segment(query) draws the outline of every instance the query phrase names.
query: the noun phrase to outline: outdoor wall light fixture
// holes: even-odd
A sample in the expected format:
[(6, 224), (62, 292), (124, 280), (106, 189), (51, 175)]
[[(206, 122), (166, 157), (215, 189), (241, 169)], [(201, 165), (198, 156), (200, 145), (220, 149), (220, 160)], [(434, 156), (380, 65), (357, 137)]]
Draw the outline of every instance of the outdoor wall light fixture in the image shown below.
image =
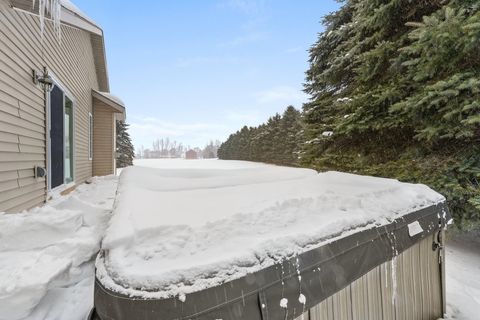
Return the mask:
[(48, 75), (48, 71), (46, 67), (44, 67), (43, 72), (43, 74), (38, 74), (36, 70), (32, 70), (33, 80), (33, 81), (36, 85), (40, 84), (43, 90), (48, 92), (49, 91), (53, 88), (53, 80), (49, 74)]
[(39, 166), (35, 166), (34, 169), (35, 177), (38, 178), (42, 178), (46, 177), (47, 173), (47, 170), (44, 168)]

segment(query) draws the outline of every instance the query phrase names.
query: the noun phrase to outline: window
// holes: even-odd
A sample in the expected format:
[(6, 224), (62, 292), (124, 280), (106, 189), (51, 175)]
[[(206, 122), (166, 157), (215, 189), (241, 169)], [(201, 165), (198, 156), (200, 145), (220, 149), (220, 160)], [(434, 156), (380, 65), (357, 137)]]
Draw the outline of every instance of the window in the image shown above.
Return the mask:
[(88, 148), (89, 146), (88, 152), (89, 156), (89, 160), (92, 160), (93, 158), (93, 117), (91, 113), (89, 113), (89, 141)]

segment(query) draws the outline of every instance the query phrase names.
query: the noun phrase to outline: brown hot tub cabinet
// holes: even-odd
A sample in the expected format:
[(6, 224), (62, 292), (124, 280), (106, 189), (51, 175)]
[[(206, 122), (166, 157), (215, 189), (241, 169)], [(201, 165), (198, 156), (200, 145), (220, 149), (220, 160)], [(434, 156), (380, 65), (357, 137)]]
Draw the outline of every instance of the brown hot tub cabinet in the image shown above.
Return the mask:
[(443, 234), (446, 223), (450, 218), (445, 202), (405, 214), (389, 224), (359, 231), (348, 236), (333, 235), (322, 245), (262, 270), (239, 279), (225, 283), (220, 286), (189, 294), (184, 302), (175, 297), (167, 299), (144, 299), (126, 296), (108, 289), (97, 279), (95, 285), (95, 318), (104, 320), (159, 319), (165, 320), (202, 319), (292, 320), (297, 319), (313, 320), (374, 319), (396, 320), (435, 319), (443, 316), (445, 309)]

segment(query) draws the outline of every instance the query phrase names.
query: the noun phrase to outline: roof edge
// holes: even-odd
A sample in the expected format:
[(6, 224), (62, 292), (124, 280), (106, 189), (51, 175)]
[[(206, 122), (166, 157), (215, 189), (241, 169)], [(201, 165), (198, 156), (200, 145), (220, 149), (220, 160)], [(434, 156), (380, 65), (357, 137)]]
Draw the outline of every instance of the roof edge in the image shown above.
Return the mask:
[(93, 33), (97, 35), (103, 36), (103, 30), (97, 25), (92, 22), (87, 20), (73, 11), (63, 6), (62, 7), (62, 13), (61, 22), (68, 25)]
[(115, 97), (115, 99), (111, 94), (104, 92), (98, 91), (94, 89), (92, 89), (92, 97), (108, 105), (109, 106), (113, 109), (115, 113), (125, 113), (125, 105), (120, 99)]
[[(62, 3), (61, 8), (61, 14), (60, 23), (66, 25), (78, 28), (89, 32), (98, 35), (103, 36), (103, 31), (100, 26), (93, 21), (73, 10), (73, 7), (68, 7), (66, 4)], [(34, 7), (31, 0), (10, 0), (9, 2), (11, 7), (16, 10), (22, 11), (33, 15), (38, 16), (38, 0)], [(52, 20), (49, 16), (44, 18), (48, 20)]]

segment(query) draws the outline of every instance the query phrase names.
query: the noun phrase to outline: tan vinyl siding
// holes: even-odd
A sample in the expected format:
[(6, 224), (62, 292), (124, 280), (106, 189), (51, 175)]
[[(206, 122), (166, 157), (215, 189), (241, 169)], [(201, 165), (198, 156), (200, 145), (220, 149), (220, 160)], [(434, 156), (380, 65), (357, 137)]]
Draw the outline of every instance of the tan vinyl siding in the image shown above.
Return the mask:
[(114, 170), (114, 130), (115, 116), (110, 107), (101, 102), (97, 101), (96, 100), (94, 109), (93, 118), (94, 127), (93, 134), (93, 175), (98, 176), (113, 174)]
[(91, 38), (91, 42), (93, 50), (96, 69), (98, 80), (99, 90), (105, 92), (109, 92), (108, 72), (106, 62), (106, 57), (104, 56), (105, 52), (104, 47), (104, 38), (101, 36), (92, 34)]
[(42, 72), (44, 65), (52, 75), (71, 94), (74, 101), (74, 117), (75, 183), (81, 183), (92, 176), (92, 162), (88, 158), (88, 115), (92, 110), (91, 89), (99, 89), (92, 45), (92, 35), (86, 31), (63, 25), (61, 44), (53, 33), (51, 22), (47, 22), (43, 41), (41, 41), (39, 19), (35, 15), (12, 9), (7, 0), (0, 0), (0, 207), (0, 211), (15, 212), (41, 204), (46, 200), (46, 180), (34, 178), (34, 165), (46, 167), (46, 116), (44, 96), (40, 86), (32, 82), (32, 69)]

